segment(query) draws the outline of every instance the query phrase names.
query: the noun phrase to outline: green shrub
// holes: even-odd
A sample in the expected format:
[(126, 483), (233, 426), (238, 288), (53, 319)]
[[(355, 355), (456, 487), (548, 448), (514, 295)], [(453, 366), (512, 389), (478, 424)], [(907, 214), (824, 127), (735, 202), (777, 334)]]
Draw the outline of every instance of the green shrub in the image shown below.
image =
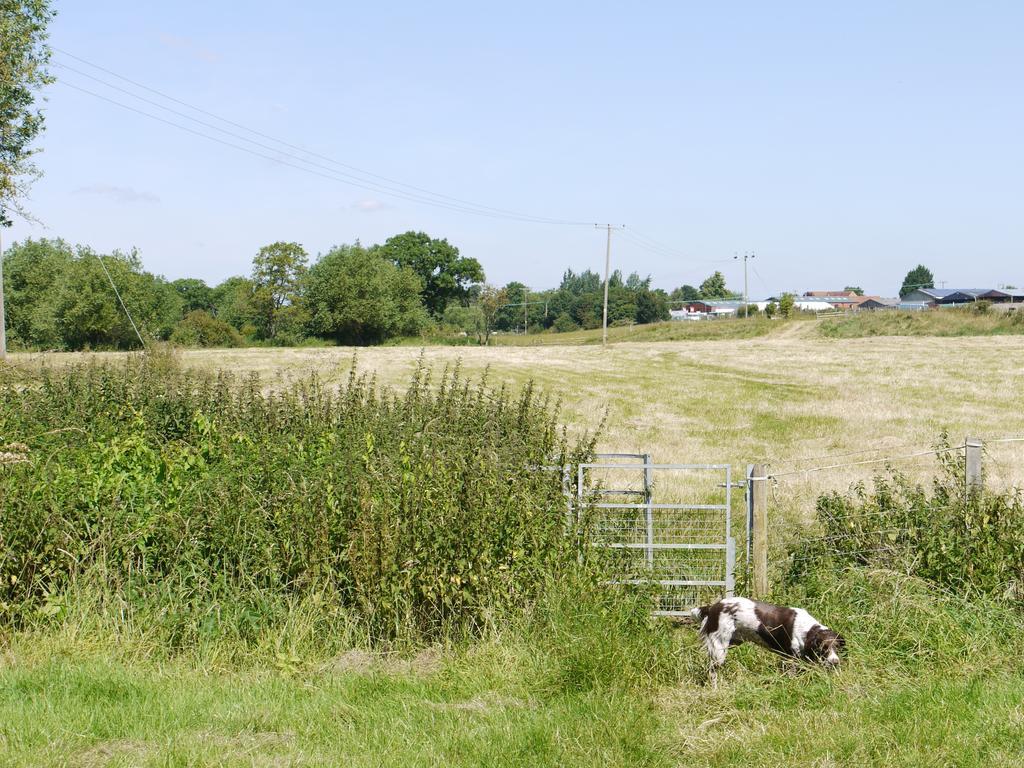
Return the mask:
[(87, 366), (43, 371), (34, 382), (0, 381), (0, 436), (29, 444), (29, 462), (0, 467), (0, 625), (14, 626), (62, 611), (67, 593), (91, 575), (101, 574), (106, 603), (146, 608), (173, 629), (170, 641), (186, 645), (217, 631), (253, 637), (288, 603), (315, 600), (356, 622), (376, 641), (444, 639), (478, 633), (518, 612), (537, 597), (550, 571), (567, 559), (572, 560), (559, 473), (531, 470), (531, 466), (582, 460), (593, 450), (590, 440), (570, 442), (557, 422), (557, 407), (528, 386), (518, 395), (465, 381), (455, 368), (434, 381), (426, 370), (418, 370), (404, 395), (392, 393), (353, 373), (337, 391), (308, 379), (278, 394), (266, 394), (257, 379), (238, 381), (226, 374), (206, 376), (143, 357), (120, 366)]
[(569, 314), (562, 312), (555, 320), (553, 326), (555, 331), (560, 333), (578, 330), (578, 326)]
[(993, 595), (1024, 598), (1024, 504), (1017, 492), (967, 491), (961, 456), (956, 452), (940, 453), (941, 471), (929, 488), (913, 483), (893, 468), (888, 475), (876, 477), (871, 488), (859, 483), (850, 494), (829, 493), (818, 498), (816, 520), (822, 536), (809, 539), (796, 550), (791, 577), (798, 578), (812, 564), (821, 560), (894, 569), (950, 587)]
[(173, 343), (191, 347), (239, 347), (244, 345), (244, 338), (229, 324), (219, 319), (213, 317), (203, 310), (195, 310), (190, 312), (180, 321), (176, 324), (170, 338)]

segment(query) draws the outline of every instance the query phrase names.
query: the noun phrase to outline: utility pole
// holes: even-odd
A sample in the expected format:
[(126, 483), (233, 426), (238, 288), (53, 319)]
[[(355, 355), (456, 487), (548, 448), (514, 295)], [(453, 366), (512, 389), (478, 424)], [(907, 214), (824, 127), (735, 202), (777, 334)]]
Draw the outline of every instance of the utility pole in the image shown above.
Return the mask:
[[(605, 347), (607, 343), (608, 298), (610, 269), (611, 236), (613, 225), (605, 225), (607, 232), (606, 261), (605, 270), (604, 293), (603, 308), (602, 343)], [(602, 226), (595, 224), (596, 229)], [(619, 225), (614, 228), (621, 228)]]
[(528, 308), (529, 304), (528, 297), (528, 288), (524, 286), (524, 336), (528, 335)]
[(606, 347), (607, 341), (607, 326), (608, 304), (609, 280), (611, 243), (611, 225), (607, 224), (607, 231), (606, 262), (604, 287), (603, 304), (602, 345)]
[[(6, 360), (6, 327), (4, 301), (3, 262), (3, 248), (2, 235), (3, 227), (0, 223), (0, 360)], [(4, 220), (1, 214), (0, 216), (0, 221)]]
[[(755, 258), (755, 254), (751, 251), (748, 255), (746, 251), (743, 255), (744, 271), (744, 299), (743, 303), (745, 316), (749, 318), (749, 306), (748, 283), (748, 277), (747, 264), (748, 260)], [(734, 255), (734, 259), (739, 259), (739, 255)]]

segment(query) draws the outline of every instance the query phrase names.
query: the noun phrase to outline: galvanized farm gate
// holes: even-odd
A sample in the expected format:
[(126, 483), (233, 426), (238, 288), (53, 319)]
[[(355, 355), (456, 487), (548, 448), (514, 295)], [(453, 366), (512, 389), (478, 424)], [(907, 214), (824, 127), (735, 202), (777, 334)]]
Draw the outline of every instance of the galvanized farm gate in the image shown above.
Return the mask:
[[(736, 541), (733, 535), (734, 487), (749, 487), (748, 482), (734, 483), (730, 464), (653, 464), (649, 454), (598, 454), (594, 462), (577, 465), (574, 478), (562, 475), (572, 498), (570, 508), (589, 545), (613, 551), (614, 582), (656, 586), (657, 602), (654, 612), (659, 615), (683, 615), (689, 608), (734, 593), (736, 578)], [(749, 513), (744, 515), (747, 533), (747, 553), (749, 561)], [(745, 507), (749, 510), (749, 490)]]

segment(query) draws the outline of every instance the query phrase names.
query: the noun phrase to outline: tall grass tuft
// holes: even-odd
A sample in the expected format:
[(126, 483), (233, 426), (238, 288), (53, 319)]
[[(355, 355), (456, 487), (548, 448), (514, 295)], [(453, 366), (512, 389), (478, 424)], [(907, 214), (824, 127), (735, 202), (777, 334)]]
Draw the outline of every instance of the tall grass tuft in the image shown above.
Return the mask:
[(404, 393), (391, 392), (353, 370), (344, 385), (330, 390), (312, 377), (271, 395), (255, 379), (182, 371), (170, 353), (132, 358), (122, 365), (89, 365), (44, 371), (32, 380), (0, 381), (0, 443), (26, 444), (25, 460), (0, 467), (0, 625), (10, 628), (69, 618), (87, 596), (97, 610), (155, 635), (168, 648), (189, 648), (226, 635), (246, 643), (265, 641), (268, 632), (292, 633), (292, 639), (359, 634), (366, 642), (385, 645), (443, 641), (479, 634), (521, 612), (538, 599), (550, 574), (573, 557), (559, 475), (534, 467), (583, 460), (593, 452), (593, 437), (571, 440), (559, 423), (558, 405), (528, 386), (518, 393), (465, 379), (456, 366), (434, 377), (420, 365)]

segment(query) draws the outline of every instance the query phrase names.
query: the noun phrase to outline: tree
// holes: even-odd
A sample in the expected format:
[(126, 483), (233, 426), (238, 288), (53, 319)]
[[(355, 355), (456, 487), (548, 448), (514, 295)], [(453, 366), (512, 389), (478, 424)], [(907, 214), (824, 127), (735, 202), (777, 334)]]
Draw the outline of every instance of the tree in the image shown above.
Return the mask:
[(489, 343), (489, 338), (494, 329), (494, 324), (498, 311), (503, 304), (507, 303), (507, 296), (505, 290), (486, 285), (481, 289), (477, 304), (480, 309), (483, 321), (481, 344), (485, 345)]
[(187, 314), (194, 311), (201, 310), (209, 314), (213, 312), (215, 307), (213, 290), (202, 279), (188, 278), (181, 278), (170, 283), (183, 301), (183, 312)]
[(844, 289), (845, 292), (851, 292), (858, 296), (864, 296), (864, 291), (861, 287), (857, 286), (846, 286)]
[(252, 277), (255, 288), (253, 300), (258, 330), (264, 339), (277, 340), (284, 326), (293, 333), (302, 319), (299, 315), (300, 283), (305, 274), (308, 257), (301, 245), (296, 242), (279, 242), (262, 247), (254, 259)]
[[(136, 348), (140, 345), (131, 320), (145, 339), (167, 339), (181, 316), (181, 299), (167, 281), (143, 270), (140, 258), (135, 250), (126, 254), (116, 251), (108, 255), (97, 254), (88, 248), (80, 247), (73, 265), (60, 278), (55, 286), (54, 309), (56, 326), (65, 348), (106, 347), (121, 349)], [(128, 318), (109, 281), (114, 283), (132, 319)]]
[(51, 9), (49, 0), (0, 0), (0, 147), (0, 227), (13, 224), (6, 212), (13, 211), (25, 217), (21, 202), (29, 185), (39, 174), (31, 159), (36, 151), (30, 147), (44, 126), (44, 115), (34, 104), (37, 90), (54, 80), (47, 70), (51, 52), (47, 43), (47, 28), (56, 13)]
[(719, 271), (715, 271), (714, 274), (707, 278), (700, 286), (700, 298), (707, 299), (724, 299), (732, 295), (726, 286), (724, 275)]
[(45, 349), (62, 348), (63, 344), (56, 327), (54, 301), (54, 287), (60, 275), (70, 268), (75, 258), (74, 248), (62, 240), (28, 240), (13, 245), (3, 255), (3, 271), (6, 293), (7, 321), (12, 343), (23, 347)]
[[(494, 325), (495, 329), (507, 332), (523, 328), (524, 314), (528, 317), (530, 307), (521, 305), (528, 300), (529, 293), (527, 285), (514, 281), (507, 284), (502, 290), (504, 291), (507, 305), (499, 309), (496, 316)], [(517, 306), (507, 306), (509, 303)]]
[(424, 304), (433, 317), (440, 318), (451, 301), (466, 300), (469, 286), (473, 283), (484, 281), (484, 272), (479, 262), (473, 258), (461, 257), (457, 248), (444, 239), (434, 239), (425, 233), (411, 231), (389, 238), (379, 249), (384, 256), (394, 262), (396, 266), (409, 268), (419, 276), (423, 284), (422, 295)]
[(213, 316), (226, 322), (246, 336), (254, 336), (256, 332), (256, 320), (253, 300), (255, 293), (255, 285), (251, 279), (241, 276), (234, 276), (227, 279), (212, 289)]
[(651, 323), (667, 320), (671, 317), (668, 306), (668, 295), (661, 289), (652, 290), (645, 288), (637, 293), (635, 321), (639, 324)]
[(932, 272), (923, 265), (919, 265), (906, 274), (898, 295), (902, 298), (916, 290), (923, 288), (934, 288), (934, 277)]
[(778, 304), (778, 311), (781, 317), (785, 318), (789, 318), (793, 313), (795, 305), (795, 296), (791, 293), (784, 293), (780, 298)]
[(689, 284), (686, 284), (673, 290), (670, 295), (672, 303), (677, 304), (699, 300), (701, 297), (700, 291), (696, 288)]
[(309, 317), (309, 329), (315, 334), (343, 344), (362, 345), (379, 343), (395, 336), (411, 336), (417, 334), (429, 321), (420, 299), (422, 284), (419, 277), (410, 269), (397, 266), (383, 256), (378, 249), (367, 249), (358, 243), (334, 247), (310, 269), (306, 282), (305, 302)]

